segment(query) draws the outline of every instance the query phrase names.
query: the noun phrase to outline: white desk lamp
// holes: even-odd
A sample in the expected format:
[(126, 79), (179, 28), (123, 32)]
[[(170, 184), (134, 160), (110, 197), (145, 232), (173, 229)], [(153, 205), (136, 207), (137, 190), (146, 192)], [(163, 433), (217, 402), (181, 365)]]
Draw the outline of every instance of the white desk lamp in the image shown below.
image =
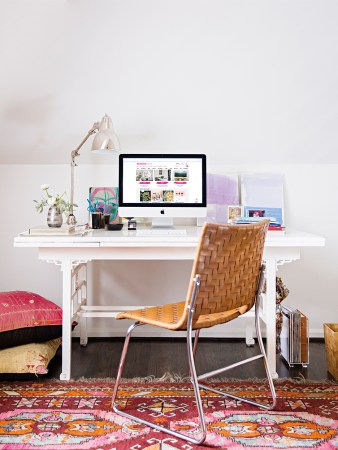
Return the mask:
[(107, 114), (102, 118), (101, 122), (95, 122), (92, 127), (76, 149), (71, 152), (71, 181), (70, 204), (70, 212), (67, 221), (68, 225), (76, 225), (76, 219), (74, 215), (74, 169), (76, 165), (75, 158), (79, 156), (79, 152), (81, 148), (91, 135), (97, 132), (97, 133), (93, 141), (91, 150), (92, 152), (102, 154), (115, 153), (119, 153), (119, 141), (114, 131), (111, 118)]

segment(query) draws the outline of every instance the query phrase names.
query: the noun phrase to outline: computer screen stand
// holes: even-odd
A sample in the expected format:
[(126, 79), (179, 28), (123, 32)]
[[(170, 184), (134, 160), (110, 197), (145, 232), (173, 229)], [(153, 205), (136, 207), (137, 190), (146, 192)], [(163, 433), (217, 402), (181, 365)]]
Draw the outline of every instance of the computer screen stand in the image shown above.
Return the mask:
[(173, 229), (174, 227), (174, 221), (172, 217), (155, 217), (157, 218), (152, 218), (152, 228), (164, 228)]

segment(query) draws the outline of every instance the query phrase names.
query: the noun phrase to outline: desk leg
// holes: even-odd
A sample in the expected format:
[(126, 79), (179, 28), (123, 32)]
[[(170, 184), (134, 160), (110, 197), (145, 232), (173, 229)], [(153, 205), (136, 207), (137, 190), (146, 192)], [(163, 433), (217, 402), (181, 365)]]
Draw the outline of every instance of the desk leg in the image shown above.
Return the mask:
[(60, 375), (60, 380), (70, 380), (71, 374), (71, 342), (72, 308), (72, 300), (71, 296), (72, 290), (72, 261), (68, 259), (66, 260), (62, 260), (61, 265), (62, 274), (63, 278), (63, 294), (62, 307), (63, 311), (62, 316), (62, 372)]
[(265, 260), (266, 268), (266, 302), (265, 306), (266, 324), (266, 350), (269, 367), (271, 372), (272, 378), (276, 379), (278, 378), (278, 374), (276, 370), (276, 268), (277, 264), (276, 260), (274, 258)]

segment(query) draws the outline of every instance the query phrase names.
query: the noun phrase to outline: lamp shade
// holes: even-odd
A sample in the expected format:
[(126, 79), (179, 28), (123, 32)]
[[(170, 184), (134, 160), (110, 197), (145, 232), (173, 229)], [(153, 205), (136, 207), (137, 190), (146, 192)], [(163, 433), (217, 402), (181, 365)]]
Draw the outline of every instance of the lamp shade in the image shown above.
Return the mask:
[(111, 118), (106, 114), (102, 119), (97, 132), (93, 140), (92, 146), (91, 150), (95, 153), (110, 153), (119, 151), (119, 141), (117, 135), (115, 134)]

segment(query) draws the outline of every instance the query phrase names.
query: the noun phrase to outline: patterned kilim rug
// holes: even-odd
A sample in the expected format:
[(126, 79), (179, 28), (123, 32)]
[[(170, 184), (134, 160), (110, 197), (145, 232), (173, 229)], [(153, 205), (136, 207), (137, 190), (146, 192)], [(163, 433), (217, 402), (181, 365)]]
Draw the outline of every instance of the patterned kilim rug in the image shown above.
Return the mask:
[[(203, 396), (203, 404), (207, 422), (207, 438), (204, 446), (197, 446), (134, 423), (114, 413), (111, 409), (112, 381), (54, 382), (26, 382), (0, 383), (0, 449), (18, 450), (23, 449), (73, 450), (92, 449), (111, 450), (115, 449), (150, 450), (202, 449), (209, 448), (234, 449), (328, 449), (338, 448), (338, 383), (298, 383), (286, 380), (276, 382), (278, 401), (276, 410), (272, 412), (258, 409), (245, 403), (220, 397), (206, 390)], [(191, 385), (186, 383), (145, 382), (126, 382), (122, 385), (120, 406), (151, 420), (195, 436), (198, 431), (196, 424), (196, 412)], [(265, 401), (267, 394), (266, 385), (262, 382), (238, 381), (210, 383), (231, 393)]]

